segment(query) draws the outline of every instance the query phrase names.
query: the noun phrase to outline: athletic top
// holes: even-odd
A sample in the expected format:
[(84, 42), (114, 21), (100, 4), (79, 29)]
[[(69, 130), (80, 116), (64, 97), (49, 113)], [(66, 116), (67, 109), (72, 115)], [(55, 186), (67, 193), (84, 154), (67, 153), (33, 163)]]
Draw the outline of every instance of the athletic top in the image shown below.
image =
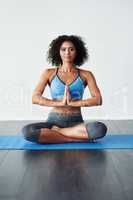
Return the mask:
[[(52, 98), (54, 99), (58, 99), (58, 100), (63, 98), (64, 94), (65, 86), (66, 85), (60, 78), (57, 73), (58, 73), (58, 68), (57, 66), (56, 73), (53, 77), (49, 85), (50, 86), (50, 90)], [(68, 85), (69, 87), (69, 91), (71, 95), (71, 99), (76, 99), (74, 100), (78, 99), (76, 100), (82, 99), (84, 91), (86, 84), (85, 86), (85, 81), (81, 79), (79, 71), (79, 68), (78, 71), (78, 75), (75, 80), (74, 80)]]

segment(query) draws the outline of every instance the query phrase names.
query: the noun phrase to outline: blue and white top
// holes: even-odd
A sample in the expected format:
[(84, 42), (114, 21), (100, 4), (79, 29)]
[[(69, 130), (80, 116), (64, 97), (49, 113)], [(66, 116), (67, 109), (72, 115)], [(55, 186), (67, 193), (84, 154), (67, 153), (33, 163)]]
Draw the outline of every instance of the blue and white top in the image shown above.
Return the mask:
[[(79, 100), (83, 98), (83, 96), (84, 90), (86, 85), (84, 80), (81, 79), (79, 70), (77, 67), (78, 71), (78, 74), (75, 80), (72, 81), (68, 86), (69, 86), (69, 90), (71, 95), (71, 99), (75, 100)], [(54, 99), (58, 99), (58, 100), (63, 98), (64, 94), (65, 86), (66, 85), (60, 78), (57, 73), (58, 73), (58, 68), (57, 66), (56, 73), (53, 77), (49, 85), (50, 86), (50, 90), (52, 98)]]

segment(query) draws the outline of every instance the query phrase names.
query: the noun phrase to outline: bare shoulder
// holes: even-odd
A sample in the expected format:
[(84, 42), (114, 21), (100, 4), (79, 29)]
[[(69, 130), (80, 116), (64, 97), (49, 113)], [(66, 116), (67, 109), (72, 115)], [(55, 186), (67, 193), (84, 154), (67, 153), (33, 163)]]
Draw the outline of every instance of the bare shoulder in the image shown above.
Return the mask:
[(54, 71), (58, 68), (56, 67), (48, 67), (47, 69), (49, 72), (50, 73), (56, 72)]
[(91, 71), (87, 69), (79, 68), (81, 76), (82, 76), (87, 80), (95, 79), (94, 75)]
[(49, 77), (48, 78), (55, 72), (56, 68), (57, 67), (45, 67), (42, 71), (42, 77), (45, 76)]
[(45, 80), (47, 79), (47, 82), (49, 85), (56, 72), (57, 67), (48, 67), (46, 68), (45, 68), (42, 74), (42, 79), (46, 79)]

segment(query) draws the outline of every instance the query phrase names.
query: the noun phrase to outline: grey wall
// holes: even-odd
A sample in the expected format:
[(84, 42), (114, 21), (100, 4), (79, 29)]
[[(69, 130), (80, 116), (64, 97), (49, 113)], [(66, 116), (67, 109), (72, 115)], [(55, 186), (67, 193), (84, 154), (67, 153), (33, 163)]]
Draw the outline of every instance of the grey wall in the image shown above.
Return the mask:
[[(86, 0), (82, 1), (76, 0), (70, 1), (58, 0), (54, 1), (50, 0), (22, 0), (8, 0), (4, 1), (0, 0), (0, 120), (41, 120), (46, 118), (51, 108), (31, 104), (31, 95), (33, 90), (39, 79), (41, 72), (47, 67), (51, 67), (46, 61), (46, 53), (49, 44), (56, 36), (63, 34), (76, 34), (82, 36), (86, 43), (90, 54), (90, 60), (84, 64), (83, 68), (87, 68), (93, 72), (95, 76), (103, 97), (103, 105), (98, 107), (82, 107), (83, 114), (85, 119), (95, 119), (99, 118), (104, 119), (118, 119), (133, 118), (133, 110), (132, 101), (133, 97), (132, 90), (132, 66), (133, 62), (132, 58), (133, 46), (132, 34), (133, 36), (133, 11), (133, 1), (129, 0), (100, 0), (102, 1)], [(50, 97), (48, 86), (44, 92), (44, 96)], [(89, 91), (86, 89), (84, 94), (84, 98), (88, 98), (90, 95)]]

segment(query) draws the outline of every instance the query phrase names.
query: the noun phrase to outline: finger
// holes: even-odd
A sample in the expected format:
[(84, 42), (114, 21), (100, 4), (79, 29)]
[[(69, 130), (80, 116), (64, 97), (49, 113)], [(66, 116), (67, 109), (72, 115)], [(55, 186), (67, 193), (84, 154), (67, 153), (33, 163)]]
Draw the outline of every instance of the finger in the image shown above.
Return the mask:
[(67, 99), (70, 99), (71, 98), (70, 93), (68, 90), (67, 95)]
[(65, 89), (67, 90), (67, 85), (65, 85)]
[(65, 84), (65, 91), (67, 91), (67, 88)]
[(67, 94), (67, 89), (66, 87), (64, 93)]
[(70, 96), (70, 91), (68, 87), (67, 91), (67, 95), (68, 93)]
[(65, 93), (66, 95), (69, 91), (67, 86), (65, 86)]
[(69, 86), (67, 84), (66, 87), (67, 91), (69, 91)]
[(69, 103), (69, 95), (67, 93), (67, 103)]

